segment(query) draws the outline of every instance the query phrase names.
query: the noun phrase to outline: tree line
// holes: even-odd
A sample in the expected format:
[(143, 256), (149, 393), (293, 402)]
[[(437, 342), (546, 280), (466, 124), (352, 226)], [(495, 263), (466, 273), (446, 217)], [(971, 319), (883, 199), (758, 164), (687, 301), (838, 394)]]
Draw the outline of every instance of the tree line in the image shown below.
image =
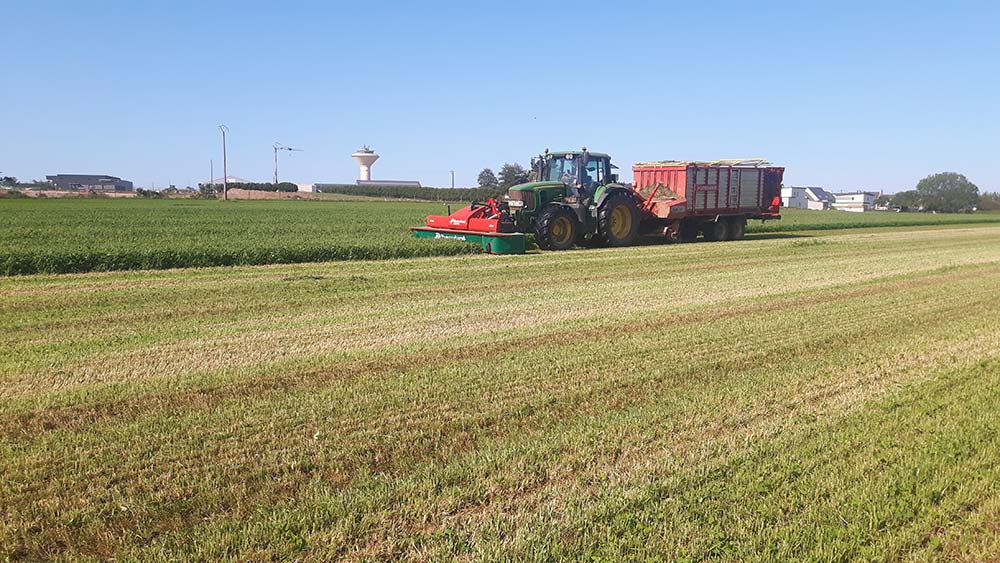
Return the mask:
[(881, 203), (896, 206), (908, 210), (954, 213), (976, 209), (1000, 209), (1000, 194), (992, 193), (981, 194), (978, 187), (961, 174), (952, 171), (930, 175), (919, 181), (915, 189), (904, 191), (888, 196), (883, 196)]
[(481, 201), (502, 195), (503, 190), (498, 187), (474, 188), (441, 188), (418, 186), (372, 185), (338, 184), (317, 185), (317, 190), (323, 193), (332, 193), (394, 199), (408, 199), (455, 202), (476, 201)]
[(495, 174), (491, 168), (484, 168), (478, 175), (477, 181), (480, 188), (500, 189), (504, 191), (512, 186), (529, 182), (530, 175), (528, 170), (516, 163), (504, 163), (500, 169), (499, 174)]

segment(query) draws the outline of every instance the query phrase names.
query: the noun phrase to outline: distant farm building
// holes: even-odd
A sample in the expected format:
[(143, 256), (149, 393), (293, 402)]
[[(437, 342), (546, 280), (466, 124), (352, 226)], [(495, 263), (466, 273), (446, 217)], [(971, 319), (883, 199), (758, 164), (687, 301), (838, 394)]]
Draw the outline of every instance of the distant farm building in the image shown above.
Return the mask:
[(358, 180), (356, 185), (363, 186), (379, 186), (402, 187), (421, 187), (420, 181), (380, 180), (376, 181), (372, 180)]
[(857, 212), (864, 212), (874, 210), (876, 200), (879, 194), (875, 192), (871, 192), (858, 191), (833, 194), (836, 198), (833, 204), (833, 208), (844, 211)]
[(133, 182), (121, 179), (117, 177), (106, 175), (60, 174), (55, 175), (47, 175), (46, 177), (57, 189), (69, 191), (104, 191), (129, 192), (133, 191)]
[(228, 176), (224, 178), (221, 177), (201, 183), (200, 185), (217, 185), (221, 186), (225, 183), (231, 184), (242, 183), (250, 183), (249, 181), (238, 177), (232, 176)]
[(831, 208), (835, 200), (834, 196), (822, 188), (816, 187), (783, 187), (781, 191), (782, 202), (782, 206), (789, 208), (796, 208), (816, 210), (826, 210)]

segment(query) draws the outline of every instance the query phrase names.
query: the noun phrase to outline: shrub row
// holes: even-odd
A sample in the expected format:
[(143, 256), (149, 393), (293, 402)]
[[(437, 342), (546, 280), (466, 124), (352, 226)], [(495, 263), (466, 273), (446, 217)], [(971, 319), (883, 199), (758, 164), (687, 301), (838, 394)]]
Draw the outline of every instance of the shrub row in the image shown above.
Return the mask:
[(331, 193), (395, 199), (404, 199), (463, 202), (474, 201), (484, 201), (492, 197), (498, 197), (506, 191), (501, 188), (443, 188), (408, 186), (334, 184), (321, 184), (316, 187), (321, 193)]

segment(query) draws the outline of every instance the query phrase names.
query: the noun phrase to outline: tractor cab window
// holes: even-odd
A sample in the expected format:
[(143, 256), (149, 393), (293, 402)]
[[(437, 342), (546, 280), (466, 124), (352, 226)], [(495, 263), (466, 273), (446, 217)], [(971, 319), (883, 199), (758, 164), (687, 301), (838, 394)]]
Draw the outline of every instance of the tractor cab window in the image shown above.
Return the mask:
[(556, 181), (575, 185), (577, 177), (577, 158), (553, 157), (548, 164), (546, 181)]
[(584, 169), (583, 179), (583, 185), (584, 189), (591, 189), (596, 186), (605, 184), (605, 160), (597, 158), (591, 158)]

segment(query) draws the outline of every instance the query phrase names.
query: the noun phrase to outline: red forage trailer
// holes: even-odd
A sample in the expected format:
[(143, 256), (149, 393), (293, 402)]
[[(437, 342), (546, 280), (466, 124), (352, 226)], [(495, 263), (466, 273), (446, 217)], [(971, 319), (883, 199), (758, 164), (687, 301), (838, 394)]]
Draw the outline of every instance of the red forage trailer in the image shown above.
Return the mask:
[(707, 240), (737, 240), (743, 237), (748, 219), (764, 220), (780, 219), (781, 198), (780, 193), (784, 168), (774, 166), (762, 159), (734, 159), (706, 162), (672, 161), (643, 162), (633, 165), (633, 190), (642, 197), (645, 214), (643, 225), (646, 232), (661, 231), (663, 235), (685, 241), (694, 240), (700, 231)]

